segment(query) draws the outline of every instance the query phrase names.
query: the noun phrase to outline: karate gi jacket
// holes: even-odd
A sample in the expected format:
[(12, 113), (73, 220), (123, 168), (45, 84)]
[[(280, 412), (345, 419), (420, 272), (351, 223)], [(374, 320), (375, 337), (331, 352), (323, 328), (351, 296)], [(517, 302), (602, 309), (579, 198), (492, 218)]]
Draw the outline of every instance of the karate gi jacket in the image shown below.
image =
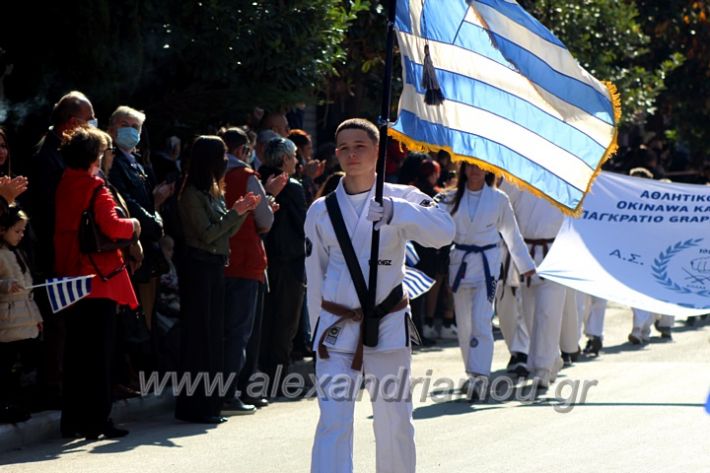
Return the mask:
[[(500, 242), (502, 237), (511, 253), (513, 262), (520, 273), (525, 273), (536, 268), (520, 233), (514, 213), (507, 195), (496, 188), (485, 185), (482, 189), (473, 219), (471, 219), (468, 206), (468, 200), (464, 194), (456, 213), (452, 216), (456, 227), (454, 242), (461, 245), (487, 246), (495, 243), (497, 247), (485, 251), (492, 277), (497, 281), (500, 275), (501, 263), (501, 255)], [(466, 273), (460, 283), (461, 287), (485, 284), (483, 261), (480, 253), (469, 253), (465, 258), (467, 266)], [(449, 280), (452, 284), (464, 258), (465, 252), (453, 246), (450, 255)], [(453, 207), (455, 190), (440, 195), (436, 198), (449, 213)]]
[[(454, 235), (454, 224), (449, 214), (431, 198), (414, 187), (385, 183), (383, 195), (393, 201), (393, 215), (391, 221), (381, 228), (376, 303), (380, 304), (395, 287), (401, 284), (404, 276), (405, 246), (409, 239), (423, 246), (437, 248), (450, 244)], [(336, 322), (339, 317), (321, 309), (321, 301), (326, 300), (353, 309), (362, 307), (358, 297), (326, 208), (325, 197), (315, 201), (309, 209), (306, 217), (305, 230), (307, 241), (306, 271), (307, 277), (307, 300), (309, 315), (314, 334), (314, 350), (316, 350), (324, 330)], [(335, 191), (340, 209), (366, 282), (368, 281), (372, 231), (372, 223), (367, 218), (369, 206), (375, 194), (375, 185), (370, 191), (363, 209), (359, 217), (347, 196), (342, 179)], [(410, 309), (408, 308), (389, 314), (380, 320), (378, 345), (374, 347), (365, 347), (365, 351), (385, 351), (409, 346), (409, 325)], [(346, 353), (355, 353), (360, 334), (360, 322), (347, 320), (330, 329), (323, 342), (328, 349)]]
[[(505, 181), (501, 184), (501, 189), (508, 195), (516, 217), (520, 231), (524, 239), (545, 239), (549, 240), (556, 238), (564, 219), (563, 213), (549, 202), (528, 192), (522, 190)], [(538, 245), (534, 247), (528, 243), (528, 248), (537, 266), (544, 260), (544, 250), (542, 246)], [(535, 274), (531, 279), (532, 284), (543, 281)], [(552, 243), (547, 246), (551, 247)]]

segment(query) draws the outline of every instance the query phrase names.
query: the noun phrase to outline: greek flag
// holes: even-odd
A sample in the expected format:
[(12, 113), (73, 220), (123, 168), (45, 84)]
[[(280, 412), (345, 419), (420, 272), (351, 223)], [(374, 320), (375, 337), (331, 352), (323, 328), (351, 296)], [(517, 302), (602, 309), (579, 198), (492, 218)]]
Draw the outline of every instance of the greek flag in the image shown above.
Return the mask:
[(72, 304), (83, 298), (91, 293), (93, 274), (88, 276), (53, 278), (47, 279), (45, 285), (53, 313), (57, 313)]
[(388, 133), (412, 150), (447, 150), (454, 160), (472, 162), (487, 170), (499, 173), (535, 194), (546, 198), (568, 214), (580, 213), (582, 201), (601, 165), (616, 151), (616, 129), (620, 116), (620, 101), (613, 84), (599, 82), (579, 65), (563, 43), (513, 0), (401, 0), (397, 2), (396, 26), (403, 67), (403, 91), (400, 98), (398, 119)]
[(434, 284), (435, 281), (424, 273), (414, 268), (406, 267), (403, 282), (404, 287), (410, 299), (414, 299), (429, 291)]
[(406, 266), (412, 267), (416, 266), (419, 262), (420, 258), (412, 242), (411, 241), (407, 241), (405, 246), (406, 252), (405, 251)]

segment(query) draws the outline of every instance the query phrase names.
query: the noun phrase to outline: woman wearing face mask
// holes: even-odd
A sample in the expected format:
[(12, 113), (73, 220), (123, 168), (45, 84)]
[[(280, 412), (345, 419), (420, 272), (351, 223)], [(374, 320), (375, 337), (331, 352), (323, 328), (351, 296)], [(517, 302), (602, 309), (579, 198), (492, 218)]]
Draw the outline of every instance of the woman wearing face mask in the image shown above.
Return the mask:
[(89, 206), (96, 189), (100, 188), (93, 205), (96, 225), (105, 236), (112, 239), (130, 239), (139, 236), (141, 227), (138, 220), (119, 217), (116, 211), (116, 202), (98, 174), (103, 156), (111, 146), (111, 137), (104, 132), (93, 128), (78, 128), (62, 144), (61, 151), (66, 167), (56, 192), (55, 247), (55, 270), (58, 277), (95, 274), (90, 294), (64, 310), (66, 325), (66, 344), (64, 360), (64, 400), (60, 428), (63, 436), (96, 439), (100, 434), (109, 439), (127, 435), (127, 430), (115, 428), (109, 417), (111, 406), (111, 371), (113, 356), (117, 307), (123, 305), (137, 308), (137, 300), (120, 250), (89, 254), (81, 253), (79, 246), (79, 229), (82, 212)]

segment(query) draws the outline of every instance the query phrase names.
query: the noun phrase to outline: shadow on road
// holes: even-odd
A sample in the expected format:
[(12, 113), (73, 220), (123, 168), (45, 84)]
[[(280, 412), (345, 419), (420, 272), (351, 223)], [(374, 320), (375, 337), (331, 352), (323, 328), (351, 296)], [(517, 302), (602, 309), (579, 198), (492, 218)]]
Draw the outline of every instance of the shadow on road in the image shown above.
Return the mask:
[[(106, 454), (127, 452), (139, 447), (150, 446), (157, 446), (171, 448), (181, 448), (172, 440), (183, 437), (188, 437), (203, 434), (215, 427), (207, 424), (193, 424), (175, 421), (170, 418), (161, 418), (135, 429), (126, 437), (109, 441), (90, 441), (83, 439), (70, 440), (64, 439), (58, 439), (42, 445), (35, 445), (23, 450), (4, 452), (0, 464), (13, 464), (39, 462), (56, 459), (73, 453), (86, 452), (94, 454)], [(131, 430), (131, 424), (125, 425)]]

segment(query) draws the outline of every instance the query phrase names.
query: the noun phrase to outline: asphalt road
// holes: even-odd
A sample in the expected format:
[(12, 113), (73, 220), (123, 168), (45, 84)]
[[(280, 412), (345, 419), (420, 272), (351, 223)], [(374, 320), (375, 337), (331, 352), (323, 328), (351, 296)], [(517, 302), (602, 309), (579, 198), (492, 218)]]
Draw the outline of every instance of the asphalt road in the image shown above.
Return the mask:
[[(650, 344), (638, 349), (625, 341), (632, 321), (629, 309), (612, 305), (607, 311), (605, 348), (599, 359), (579, 362), (563, 371), (558, 381), (566, 386), (559, 392), (551, 391), (533, 401), (510, 397), (471, 406), (446, 385), (445, 379), (460, 380), (463, 376), (460, 352), (451, 343), (414, 354), (413, 377), (431, 378), (428, 396), (421, 400), (422, 385), (415, 387), (415, 423), (419, 472), (567, 472), (671, 472), (675, 473), (710, 472), (710, 415), (704, 407), (710, 388), (710, 322), (692, 330), (677, 322), (673, 342), (662, 342), (656, 333)], [(176, 422), (167, 414), (125, 425), (132, 434), (116, 441), (52, 441), (0, 455), (0, 472), (115, 472), (119, 473), (144, 472), (196, 473), (200, 472), (293, 473), (309, 472), (311, 444), (318, 414), (317, 404), (313, 399), (276, 403), (251, 416), (230, 417), (230, 421), (215, 428)], [(355, 463), (357, 472), (374, 472), (374, 438), (371, 425), (371, 410), (366, 393), (355, 411)], [(496, 341), (493, 370), (503, 370), (508, 357), (503, 340)], [(572, 403), (568, 403), (577, 382), (579, 387)], [(504, 391), (507, 381), (501, 378), (497, 387)], [(582, 387), (587, 384), (586, 398), (582, 399)]]

